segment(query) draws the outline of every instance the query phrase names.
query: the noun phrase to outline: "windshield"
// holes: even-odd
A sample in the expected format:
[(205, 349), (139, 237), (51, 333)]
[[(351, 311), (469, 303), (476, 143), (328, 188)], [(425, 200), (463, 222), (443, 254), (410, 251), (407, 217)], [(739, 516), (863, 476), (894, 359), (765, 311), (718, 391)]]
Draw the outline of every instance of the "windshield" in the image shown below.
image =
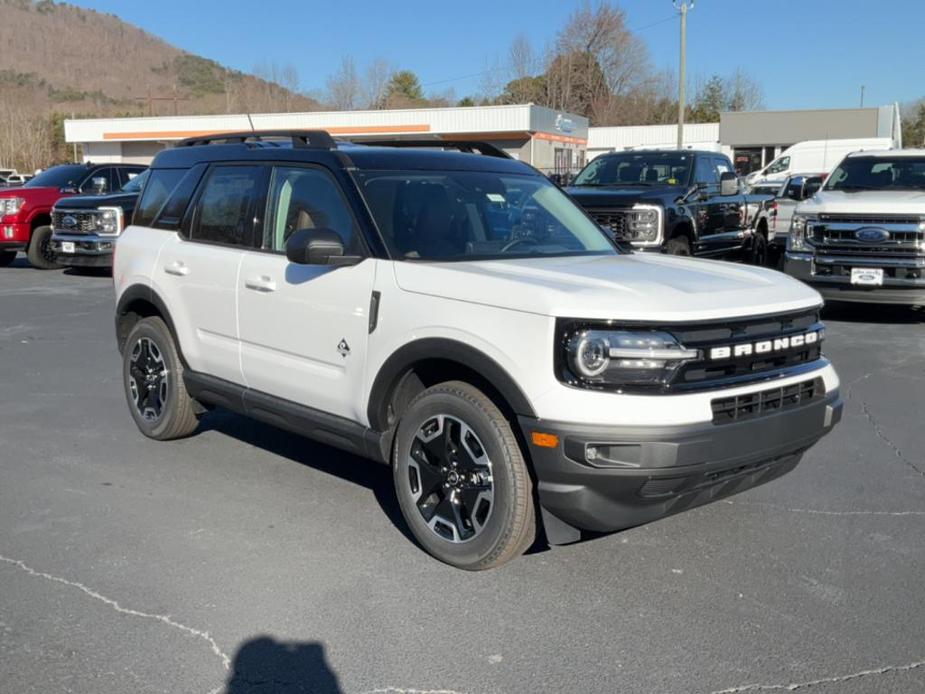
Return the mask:
[(896, 156), (896, 157), (851, 156), (844, 159), (829, 177), (825, 186), (825, 190), (877, 190), (881, 189), (910, 190), (925, 190), (925, 157)]
[(358, 183), (392, 256), (410, 260), (478, 260), (522, 257), (601, 254), (614, 255), (617, 251), (607, 236), (564, 194), (544, 177), (539, 176), (466, 171), (368, 171), (357, 174)]
[(60, 165), (48, 169), (37, 175), (26, 183), (24, 187), (55, 187), (59, 188), (70, 187), (78, 187), (85, 177), (87, 173), (87, 167), (82, 165)]
[(127, 183), (121, 188), (120, 192), (131, 193), (139, 192), (148, 176), (150, 169), (145, 169), (144, 171), (138, 174), (129, 174), (131, 177)]
[(643, 151), (600, 156), (590, 162), (578, 175), (573, 184), (577, 186), (640, 186), (663, 185), (687, 185), (693, 156), (684, 152)]

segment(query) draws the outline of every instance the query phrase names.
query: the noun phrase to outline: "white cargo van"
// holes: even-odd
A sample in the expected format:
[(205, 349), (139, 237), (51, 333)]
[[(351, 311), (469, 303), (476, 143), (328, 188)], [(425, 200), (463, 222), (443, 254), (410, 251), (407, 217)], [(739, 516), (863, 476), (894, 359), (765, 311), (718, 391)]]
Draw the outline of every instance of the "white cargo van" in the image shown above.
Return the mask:
[(793, 173), (808, 173), (829, 174), (848, 153), (859, 151), (891, 149), (895, 144), (891, 138), (851, 138), (853, 139), (811, 140), (797, 143), (788, 148), (761, 170), (749, 174), (746, 178), (747, 183), (754, 184), (763, 181), (782, 181)]

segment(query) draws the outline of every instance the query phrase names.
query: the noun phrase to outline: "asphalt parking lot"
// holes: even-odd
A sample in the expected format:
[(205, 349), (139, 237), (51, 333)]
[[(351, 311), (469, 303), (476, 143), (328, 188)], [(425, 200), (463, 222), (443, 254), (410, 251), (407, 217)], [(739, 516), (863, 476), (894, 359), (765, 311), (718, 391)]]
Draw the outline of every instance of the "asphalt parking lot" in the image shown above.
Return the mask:
[(736, 497), (624, 533), (530, 554), (498, 570), (473, 575), (437, 563), (409, 541), (392, 494), (388, 469), (228, 413), (211, 413), (195, 437), (172, 443), (149, 442), (137, 432), (123, 400), (112, 326), (113, 291), (108, 276), (34, 271), (21, 259), (0, 276), (0, 693), (377, 692), (738, 692), (806, 689), (815, 693), (925, 691), (925, 419), (925, 309), (845, 307), (827, 311), (827, 351), (842, 377), (846, 406), (844, 422), (787, 477)]

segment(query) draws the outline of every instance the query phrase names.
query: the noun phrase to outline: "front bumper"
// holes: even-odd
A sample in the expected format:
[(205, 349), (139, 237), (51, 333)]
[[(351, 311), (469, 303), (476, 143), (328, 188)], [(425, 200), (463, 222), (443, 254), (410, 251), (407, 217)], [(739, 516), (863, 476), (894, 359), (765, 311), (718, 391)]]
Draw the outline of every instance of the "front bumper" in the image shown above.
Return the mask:
[[(104, 267), (112, 265), (112, 255), (116, 239), (111, 236), (102, 236), (94, 234), (71, 234), (55, 231), (50, 242), (50, 246), (55, 255), (57, 264), (69, 266), (92, 267)], [(74, 244), (74, 252), (63, 252), (63, 244), (69, 242)]]
[[(810, 285), (822, 294), (827, 300), (853, 302), (914, 305), (925, 304), (925, 257), (896, 259), (832, 256), (815, 257), (813, 253), (787, 251), (784, 260), (784, 272)], [(880, 286), (867, 287), (850, 284), (850, 275), (838, 274), (838, 269), (846, 267), (885, 268), (884, 284)], [(917, 271), (918, 278), (907, 278), (907, 271)], [(821, 275), (819, 269), (834, 273)], [(894, 275), (904, 276), (889, 276), (890, 271)]]
[[(31, 229), (29, 223), (22, 223), (0, 220), (0, 250), (24, 250), (28, 245), (31, 233)], [(13, 218), (13, 214), (9, 217)]]
[[(837, 388), (805, 404), (748, 419), (721, 424), (711, 422), (678, 426), (648, 427), (601, 426), (551, 422), (521, 416), (520, 424), (528, 443), (534, 432), (557, 434), (560, 443), (553, 449), (530, 444), (531, 456), (538, 482), (538, 492), (548, 539), (555, 544), (580, 539), (580, 531), (609, 532), (639, 525), (748, 489), (781, 476), (795, 467), (805, 452), (840, 421), (843, 403)], [(611, 451), (608, 461), (587, 461), (588, 446)]]

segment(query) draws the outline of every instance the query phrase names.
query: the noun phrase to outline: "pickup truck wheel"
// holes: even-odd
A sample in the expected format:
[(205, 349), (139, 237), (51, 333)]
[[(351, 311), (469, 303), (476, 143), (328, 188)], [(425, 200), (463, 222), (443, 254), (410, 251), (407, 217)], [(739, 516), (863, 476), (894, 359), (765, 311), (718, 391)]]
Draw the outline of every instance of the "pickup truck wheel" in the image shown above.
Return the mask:
[(755, 232), (752, 237), (749, 260), (751, 264), (762, 267), (768, 265), (768, 244), (766, 236), (760, 232)]
[(30, 263), (34, 268), (44, 270), (57, 269), (61, 267), (56, 261), (55, 255), (51, 248), (50, 244), (52, 233), (52, 226), (41, 226), (33, 230), (27, 250), (27, 257)]
[(193, 401), (187, 393), (183, 379), (183, 367), (171, 334), (163, 320), (158, 317), (149, 317), (141, 320), (134, 326), (127, 337), (123, 354), (123, 374), (124, 388), (130, 412), (137, 426), (145, 436), (158, 440), (169, 440), (188, 436), (196, 429), (198, 422), (193, 406)]
[(17, 251), (0, 251), (0, 267), (6, 267), (10, 265), (16, 259), (17, 255)]
[(393, 454), (393, 474), (398, 500), (405, 519), (418, 542), (437, 559), (465, 570), (483, 570), (498, 566), (523, 553), (535, 540), (536, 524), (531, 481), (521, 449), (507, 420), (494, 403), (478, 389), (464, 382), (447, 382), (427, 389), (413, 400), (399, 423)]
[(665, 250), (666, 254), (678, 256), (692, 256), (690, 241), (686, 236), (677, 236), (668, 240), (665, 246)]

